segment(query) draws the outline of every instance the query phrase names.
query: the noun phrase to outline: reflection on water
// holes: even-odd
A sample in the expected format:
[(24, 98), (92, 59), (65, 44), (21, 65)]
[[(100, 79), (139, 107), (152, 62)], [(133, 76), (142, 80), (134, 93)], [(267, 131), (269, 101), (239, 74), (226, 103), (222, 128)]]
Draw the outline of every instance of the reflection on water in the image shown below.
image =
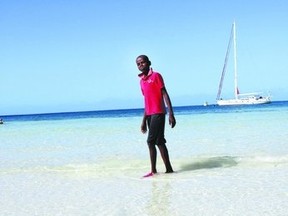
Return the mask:
[(147, 203), (146, 209), (147, 215), (163, 215), (167, 216), (176, 214), (171, 211), (171, 190), (172, 190), (171, 186), (169, 182), (157, 182), (153, 181), (152, 183), (151, 181), (151, 188), (150, 199)]

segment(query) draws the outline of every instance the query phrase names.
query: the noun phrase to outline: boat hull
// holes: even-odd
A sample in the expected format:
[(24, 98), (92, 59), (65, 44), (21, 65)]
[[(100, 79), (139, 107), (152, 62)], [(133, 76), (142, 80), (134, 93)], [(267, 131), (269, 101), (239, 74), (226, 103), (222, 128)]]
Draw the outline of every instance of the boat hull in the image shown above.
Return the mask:
[(217, 100), (217, 104), (221, 106), (238, 105), (253, 105), (264, 104), (271, 103), (271, 101), (269, 97), (264, 97), (266, 98), (245, 98), (237, 99), (221, 100)]

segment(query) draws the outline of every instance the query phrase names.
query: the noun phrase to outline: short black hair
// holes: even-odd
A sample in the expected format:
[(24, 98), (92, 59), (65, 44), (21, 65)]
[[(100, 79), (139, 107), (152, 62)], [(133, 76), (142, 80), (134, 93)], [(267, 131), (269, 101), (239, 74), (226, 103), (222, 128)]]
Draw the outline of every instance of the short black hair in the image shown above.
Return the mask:
[(149, 59), (147, 55), (140, 55), (135, 59), (142, 58), (143, 59), (149, 63), (149, 65), (151, 65), (151, 61)]

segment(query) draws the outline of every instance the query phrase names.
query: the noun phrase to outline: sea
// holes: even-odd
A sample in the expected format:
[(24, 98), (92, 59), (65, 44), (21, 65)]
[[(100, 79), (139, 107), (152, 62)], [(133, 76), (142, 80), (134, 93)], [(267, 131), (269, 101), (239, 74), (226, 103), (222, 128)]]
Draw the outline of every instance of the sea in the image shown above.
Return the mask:
[(222, 216), (226, 215), (237, 216), (281, 216), (288, 215), (288, 101), (277, 101), (269, 104), (245, 106), (188, 106), (174, 107), (177, 124), (173, 129), (166, 123), (165, 135), (172, 165), (175, 172), (167, 175), (159, 151), (157, 157), (157, 169), (159, 173), (149, 178), (141, 177), (150, 171), (149, 151), (146, 142), (147, 134), (141, 134), (140, 127), (144, 109), (131, 109), (25, 115), (1, 116), (4, 122), (0, 127), (0, 215), (7, 216), (131, 216), (135, 215), (168, 216)]

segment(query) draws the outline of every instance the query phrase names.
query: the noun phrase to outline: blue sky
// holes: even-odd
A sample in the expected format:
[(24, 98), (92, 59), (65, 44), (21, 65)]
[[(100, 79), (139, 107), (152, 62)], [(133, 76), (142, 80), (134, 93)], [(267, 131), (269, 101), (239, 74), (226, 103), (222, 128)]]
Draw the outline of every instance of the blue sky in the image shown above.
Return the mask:
[[(260, 91), (269, 92), (272, 96), (272, 100), (287, 100), (288, 66), (288, 2), (284, 0), (267, 1), (257, 0), (252, 1), (204, 0), (147, 0), (143, 1), (129, 0), (2, 0), (0, 4), (0, 73), (1, 77), (0, 94), (0, 115), (76, 111), (131, 108), (143, 108), (143, 100), (140, 90), (135, 58), (142, 53), (149, 56), (154, 70), (161, 72), (164, 77), (166, 85), (174, 106), (191, 105), (201, 105), (205, 101), (215, 103), (216, 96), (232, 23), (236, 20), (237, 32), (239, 87), (241, 92)], [(233, 63), (229, 62), (227, 74), (224, 82), (223, 97), (233, 97), (232, 67)]]

